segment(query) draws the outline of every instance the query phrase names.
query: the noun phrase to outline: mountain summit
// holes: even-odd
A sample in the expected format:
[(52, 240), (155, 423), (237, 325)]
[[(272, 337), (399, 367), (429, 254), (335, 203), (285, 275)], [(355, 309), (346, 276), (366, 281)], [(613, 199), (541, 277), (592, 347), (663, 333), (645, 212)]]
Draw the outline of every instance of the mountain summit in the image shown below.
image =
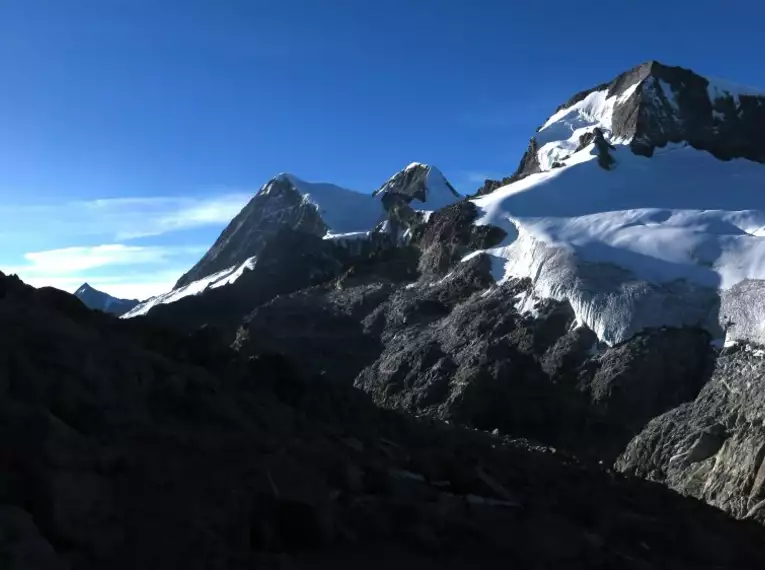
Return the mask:
[(647, 327), (701, 325), (718, 337), (765, 341), (757, 323), (764, 316), (765, 252), (765, 196), (762, 191), (765, 174), (765, 98), (759, 90), (701, 76), (691, 71), (650, 61), (591, 89), (578, 93), (558, 108), (536, 132), (515, 174), (504, 182), (485, 186), (490, 191), (474, 202), (485, 213), (479, 222), (503, 227), (510, 237), (490, 252), (495, 258), (497, 278), (532, 277), (537, 297), (571, 300), (580, 318), (606, 342), (618, 343)]
[(435, 210), (449, 205), (462, 198), (439, 170), (435, 167), (419, 163), (411, 163), (407, 167), (390, 178), (382, 187), (375, 191), (373, 195), (380, 198), (387, 210), (396, 199), (401, 199), (408, 203), (416, 200), (423, 204), (427, 204), (428, 209)]
[(286, 228), (322, 237), (329, 231), (343, 233), (368, 230), (381, 220), (383, 211), (369, 196), (331, 184), (306, 182), (290, 174), (282, 173), (267, 182), (224, 230), (210, 249), (194, 267), (180, 278), (173, 289), (178, 289), (200, 279), (241, 264), (259, 254), (268, 240), (274, 237), (281, 229)]
[(761, 136), (765, 125), (765, 91), (719, 79), (705, 77), (685, 68), (669, 66), (655, 61), (649, 61), (619, 75), (611, 81), (577, 93), (560, 106), (538, 130), (511, 180), (516, 180), (533, 173), (548, 170), (557, 165), (579, 147), (582, 134), (597, 128), (610, 140), (627, 144), (634, 154), (652, 156), (654, 152), (670, 143), (685, 143), (696, 149), (705, 150), (721, 159), (745, 158), (765, 163), (765, 139)]
[(281, 173), (266, 183), (224, 230), (213, 246), (193, 268), (179, 279), (174, 288), (178, 290), (198, 280), (254, 260), (269, 240), (286, 228), (296, 231), (326, 238), (358, 237), (371, 231), (381, 222), (385, 220), (393, 202), (402, 201), (418, 209), (436, 210), (462, 198), (437, 168), (423, 164), (413, 163), (395, 175), (378, 190), (371, 195), (343, 188), (332, 184), (307, 182), (291, 174)]
[(119, 316), (125, 314), (139, 304), (139, 300), (130, 300), (113, 297), (92, 287), (86, 282), (73, 294), (89, 308), (99, 310)]

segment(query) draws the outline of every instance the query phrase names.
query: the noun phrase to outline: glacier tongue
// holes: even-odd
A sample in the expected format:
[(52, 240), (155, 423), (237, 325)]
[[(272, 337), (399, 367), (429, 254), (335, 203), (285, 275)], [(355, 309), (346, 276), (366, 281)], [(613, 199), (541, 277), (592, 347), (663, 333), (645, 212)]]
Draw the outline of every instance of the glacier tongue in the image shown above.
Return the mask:
[(495, 258), (495, 274), (499, 281), (512, 277), (531, 277), (538, 297), (568, 298), (580, 319), (609, 344), (619, 343), (645, 327), (702, 325), (718, 336), (725, 329), (730, 338), (739, 335), (758, 342), (765, 342), (765, 332), (755, 322), (759, 316), (744, 307), (749, 303), (765, 299), (765, 179), (765, 165), (742, 159), (723, 161), (684, 145), (670, 145), (649, 159), (632, 153), (624, 146), (615, 146), (616, 167), (609, 171), (599, 168), (591, 145), (574, 154), (563, 167), (529, 176), (473, 201), (484, 214), (477, 223), (497, 225), (509, 232), (505, 243), (486, 251)]

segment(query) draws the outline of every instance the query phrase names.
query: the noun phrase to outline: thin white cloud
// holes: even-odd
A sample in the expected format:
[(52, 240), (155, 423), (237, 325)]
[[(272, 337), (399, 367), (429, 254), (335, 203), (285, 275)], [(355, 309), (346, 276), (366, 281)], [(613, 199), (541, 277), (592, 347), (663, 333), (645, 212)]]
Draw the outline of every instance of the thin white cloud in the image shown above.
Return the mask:
[[(214, 232), (201, 232), (194, 242), (205, 245), (176, 246), (164, 235), (185, 230), (223, 228), (253, 196), (251, 192), (229, 192), (199, 197), (129, 197), (67, 202), (56, 204), (35, 204), (19, 205), (6, 202), (0, 206), (0, 227), (7, 238), (0, 250), (0, 272), (17, 274), (26, 282), (35, 286), (49, 285), (72, 292), (85, 281), (115, 296), (143, 298), (170, 290), (179, 276), (190, 268), (205, 253), (214, 237)], [(134, 239), (155, 236), (153, 240), (130, 243)]]
[(130, 273), (123, 277), (105, 276), (94, 275), (85, 277), (81, 276), (42, 276), (22, 278), (26, 284), (36, 287), (51, 286), (72, 293), (85, 282), (89, 283), (92, 287), (118, 298), (145, 300), (150, 297), (170, 291), (183, 271), (174, 272), (148, 273), (137, 274)]
[(25, 264), (2, 267), (2, 271), (7, 274), (16, 273), (25, 282), (35, 287), (50, 286), (72, 292), (86, 281), (96, 288), (118, 297), (143, 299), (170, 290), (179, 277), (206, 250), (206, 246), (167, 247), (163, 246), (133, 246), (122, 244), (104, 244), (106, 245), (73, 247), (25, 253)]
[(205, 251), (205, 247), (132, 246), (121, 244), (108, 244), (88, 247), (73, 247), (29, 253), (24, 254), (24, 258), (28, 261), (27, 265), (15, 268), (16, 272), (22, 272), (32, 274), (59, 275), (66, 275), (81, 272), (100, 267), (117, 265), (121, 266), (143, 264), (166, 264), (179, 255), (200, 254)]
[(86, 218), (92, 218), (91, 229), (110, 228), (114, 233), (114, 240), (125, 240), (160, 235), (172, 232), (201, 227), (228, 224), (252, 197), (252, 193), (228, 193), (205, 198), (171, 197), (126, 198), (102, 199), (79, 203)]

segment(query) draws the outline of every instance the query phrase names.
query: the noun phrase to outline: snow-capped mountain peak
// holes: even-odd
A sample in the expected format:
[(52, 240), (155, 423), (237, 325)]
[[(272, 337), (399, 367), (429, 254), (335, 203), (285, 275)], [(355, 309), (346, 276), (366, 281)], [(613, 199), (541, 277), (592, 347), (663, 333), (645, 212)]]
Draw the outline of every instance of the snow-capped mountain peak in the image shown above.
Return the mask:
[(381, 220), (384, 212), (371, 196), (331, 184), (307, 182), (290, 173), (280, 173), (265, 184), (224, 230), (216, 242), (200, 261), (176, 283), (175, 289), (179, 289), (206, 277), (239, 265), (258, 255), (268, 240), (274, 237), (281, 229), (286, 228), (323, 237), (329, 232), (344, 233), (370, 230)]
[(620, 343), (644, 328), (664, 326), (704, 326), (715, 335), (765, 342), (761, 324), (765, 319), (765, 177), (765, 98), (755, 90), (706, 78), (685, 69), (649, 62), (618, 76), (612, 81), (575, 95), (556, 110), (533, 137), (516, 173), (506, 184), (473, 201), (484, 214), (478, 223), (501, 226), (509, 235), (503, 244), (488, 251), (494, 258), (496, 278), (527, 277), (533, 280), (535, 296), (569, 300), (579, 319), (608, 343)]
[(698, 149), (705, 150), (722, 159), (743, 158), (765, 163), (765, 138), (761, 134), (765, 125), (765, 93), (757, 89), (738, 85), (727, 81), (704, 77), (684, 68), (667, 66), (655, 61), (649, 61), (618, 76), (610, 82), (576, 94), (557, 109), (538, 130), (515, 175), (516, 179), (535, 172), (543, 172), (564, 165), (569, 158), (588, 144), (581, 140), (598, 129), (610, 145), (628, 145), (633, 153), (647, 156), (671, 143), (686, 143)]
[(80, 297), (78, 296), (84, 295), (92, 291), (96, 290), (90, 286), (86, 281), (84, 284), (80, 286), (74, 294), (74, 295)]
[(421, 203), (411, 205), (419, 209), (422, 205), (429, 210), (436, 210), (460, 200), (462, 197), (436, 167), (415, 162), (410, 164), (392, 177), (375, 192), (374, 196), (380, 198), (384, 203), (393, 198), (402, 199), (408, 203), (415, 201)]

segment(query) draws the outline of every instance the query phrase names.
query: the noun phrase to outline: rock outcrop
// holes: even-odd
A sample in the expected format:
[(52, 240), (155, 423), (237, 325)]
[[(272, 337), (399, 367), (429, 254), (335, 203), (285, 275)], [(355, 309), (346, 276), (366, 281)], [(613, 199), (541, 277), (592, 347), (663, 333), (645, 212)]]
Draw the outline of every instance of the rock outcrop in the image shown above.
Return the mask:
[(752, 518), (765, 523), (765, 486), (765, 469), (763, 461), (765, 454), (765, 386), (763, 382), (765, 367), (762, 350), (742, 344), (724, 349), (714, 362), (714, 370), (698, 397), (654, 419), (631, 442), (616, 464), (621, 471), (664, 483), (678, 492), (702, 499), (739, 517)]
[(656, 148), (672, 143), (686, 142), (697, 149), (708, 151), (720, 159), (744, 158), (765, 163), (765, 142), (760, 134), (765, 126), (765, 93), (699, 75), (688, 69), (664, 65), (656, 61), (649, 61), (621, 74), (609, 82), (578, 93), (557, 109), (561, 111), (571, 107), (596, 92), (605, 91), (607, 98), (616, 98), (612, 116), (611, 135), (613, 139), (630, 140), (633, 152), (650, 157)]
[(302, 361), (292, 363), (271, 353), (243, 359), (203, 331), (187, 336), (142, 319), (124, 321), (88, 309), (68, 294), (49, 289), (34, 290), (12, 277), (0, 276), (0, 560), (8, 570), (115, 570), (185, 568), (384, 568), (403, 563), (425, 568), (506, 567), (509, 559), (519, 568), (553, 567), (684, 568), (759, 568), (765, 563), (764, 532), (760, 526), (733, 520), (699, 502), (683, 498), (660, 486), (584, 466), (564, 454), (524, 441), (494, 436), (433, 421), (416, 420), (377, 408), (364, 394), (327, 379), (301, 375)]

